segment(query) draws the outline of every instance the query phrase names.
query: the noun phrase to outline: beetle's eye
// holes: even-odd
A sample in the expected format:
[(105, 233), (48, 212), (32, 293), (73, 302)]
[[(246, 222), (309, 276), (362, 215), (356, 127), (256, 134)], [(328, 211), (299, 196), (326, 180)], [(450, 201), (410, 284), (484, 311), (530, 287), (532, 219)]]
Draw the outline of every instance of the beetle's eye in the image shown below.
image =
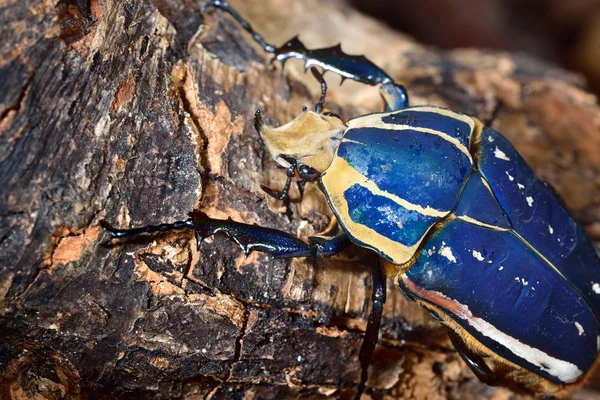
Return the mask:
[(298, 165), (297, 171), (300, 178), (305, 181), (312, 181), (316, 179), (319, 175), (319, 172), (315, 169), (307, 165)]

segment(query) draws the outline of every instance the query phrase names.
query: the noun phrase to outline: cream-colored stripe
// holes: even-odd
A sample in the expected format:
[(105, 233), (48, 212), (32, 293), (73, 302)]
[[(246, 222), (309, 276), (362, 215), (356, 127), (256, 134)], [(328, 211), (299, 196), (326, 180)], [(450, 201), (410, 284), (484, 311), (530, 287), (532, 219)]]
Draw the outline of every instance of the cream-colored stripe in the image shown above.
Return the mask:
[[(456, 146), (462, 152), (466, 155), (472, 164), (473, 162), (471, 155), (467, 147), (461, 143), (458, 139), (440, 131), (428, 128), (416, 127), (408, 125), (404, 125), (384, 123), (382, 119), (393, 114), (399, 114), (403, 111), (395, 111), (393, 112), (371, 114), (355, 118), (348, 122), (348, 129), (361, 128), (375, 128), (402, 131), (403, 130), (411, 130), (435, 135), (440, 137)], [(417, 108), (411, 108), (410, 111), (423, 112), (434, 112), (440, 114), (459, 120), (468, 124), (472, 132), (476, 123), (469, 117), (455, 113), (449, 110), (431, 107), (419, 107)]]
[(347, 201), (343, 195), (351, 186), (358, 184), (366, 188), (373, 193), (387, 198), (404, 207), (408, 206), (415, 211), (420, 210), (436, 216), (445, 216), (448, 212), (444, 213), (427, 207), (425, 208), (408, 202), (394, 195), (381, 190), (356, 170), (345, 160), (339, 157), (335, 157), (331, 165), (321, 177), (322, 185), (331, 207), (339, 222), (350, 235), (368, 247), (382, 254), (385, 259), (394, 264), (403, 264), (411, 259), (430, 227), (423, 232), (421, 238), (410, 247), (380, 234), (373, 229), (353, 221), (350, 215)]
[(375, 195), (384, 197), (394, 202), (404, 208), (418, 213), (425, 216), (442, 218), (446, 216), (450, 211), (440, 211), (428, 206), (424, 207), (407, 201), (408, 200), (403, 199), (396, 195), (380, 189), (373, 181), (366, 179), (363, 175), (359, 174), (364, 180), (361, 182), (357, 182), (358, 185), (367, 189)]
[(339, 177), (342, 173), (352, 184), (344, 189), (345, 192), (352, 185), (357, 184), (367, 189), (375, 195), (384, 197), (394, 202), (404, 208), (418, 213), (425, 216), (442, 218), (449, 214), (450, 210), (438, 210), (428, 206), (424, 207), (420, 205), (412, 203), (396, 195), (381, 189), (372, 181), (355, 169), (344, 159), (340, 157), (335, 157), (331, 167), (335, 166), (343, 171), (336, 172), (330, 167), (325, 173), (325, 175), (336, 175)]
[(366, 144), (359, 141), (354, 140), (350, 139), (342, 138), (341, 141), (343, 143), (350, 143), (357, 144), (361, 145), (366, 146)]
[(487, 224), (471, 217), (464, 215), (460, 215), (462, 216), (455, 216), (455, 218), (459, 219), (472, 224), (475, 225), (499, 231), (510, 231), (510, 229), (503, 228), (498, 226)]
[(457, 301), (437, 291), (429, 290), (419, 287), (404, 274), (401, 279), (407, 287), (418, 296), (436, 305), (440, 305), (443, 309), (447, 310), (466, 322), (483, 336), (493, 340), (506, 348), (515, 355), (538, 367), (540, 370), (544, 371), (566, 383), (573, 382), (583, 375), (583, 371), (578, 368), (578, 366), (568, 361), (556, 358), (548, 354), (537, 348), (529, 346), (516, 338), (505, 333), (483, 319), (473, 315), (468, 306)]

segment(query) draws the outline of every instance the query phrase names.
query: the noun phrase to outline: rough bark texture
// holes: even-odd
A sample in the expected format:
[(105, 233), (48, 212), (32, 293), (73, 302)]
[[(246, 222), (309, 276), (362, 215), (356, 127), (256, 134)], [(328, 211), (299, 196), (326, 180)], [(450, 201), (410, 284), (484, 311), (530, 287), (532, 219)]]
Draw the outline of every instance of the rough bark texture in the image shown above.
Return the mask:
[[(148, 237), (107, 248), (97, 221), (103, 218), (123, 228), (180, 219), (195, 207), (213, 215), (278, 228), (306, 237), (326, 227), (331, 214), (316, 188), (308, 184), (303, 201), (295, 188), (289, 205), (267, 198), (258, 185), (281, 187), (286, 176), (269, 158), (251, 124), (253, 111), (261, 107), (272, 124), (284, 124), (317, 98), (318, 86), (299, 64), (273, 68), (232, 21), (220, 12), (210, 14), (200, 35), (199, 1), (147, 0), (0, 1), (0, 82), (0, 343), (0, 397), (5, 398), (214, 398), (351, 397), (359, 377), (358, 351), (368, 312), (369, 276), (365, 267), (372, 253), (353, 247), (338, 257), (315, 264), (307, 260), (277, 260), (260, 253), (246, 258), (234, 244), (219, 236), (197, 251), (191, 231)], [(412, 103), (446, 106), (487, 120), (497, 111), (491, 125), (507, 135), (542, 178), (552, 183), (595, 240), (600, 238), (600, 108), (576, 76), (525, 56), (464, 50), (442, 53), (423, 47), (348, 8), (343, 2), (231, 1), (271, 41), (278, 44), (298, 33), (309, 47), (341, 43), (348, 53), (365, 54), (410, 89)], [(483, 399), (526, 398), (504, 389), (480, 385), (452, 349), (443, 329), (389, 285), (381, 338), (371, 371), (370, 394), (373, 398)], [(338, 88), (332, 74), (327, 106), (347, 117), (379, 109), (377, 89), (350, 83)], [(597, 387), (578, 391), (573, 398), (592, 398)]]

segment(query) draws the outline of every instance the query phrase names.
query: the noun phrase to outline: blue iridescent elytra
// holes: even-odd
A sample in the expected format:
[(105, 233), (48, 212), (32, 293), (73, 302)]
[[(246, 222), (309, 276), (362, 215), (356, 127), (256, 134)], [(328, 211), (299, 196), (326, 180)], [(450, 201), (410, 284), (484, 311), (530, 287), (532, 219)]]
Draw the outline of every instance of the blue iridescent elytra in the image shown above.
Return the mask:
[[(401, 266), (404, 271), (398, 278), (398, 288), (438, 314), (445, 315), (463, 335), (494, 351), (495, 355), (559, 384), (573, 383), (591, 369), (596, 359), (600, 340), (599, 322), (600, 298), (594, 285), (600, 280), (597, 255), (583, 231), (544, 183), (539, 180), (506, 139), (492, 129), (483, 127), (474, 120), (461, 114), (431, 107), (416, 107), (389, 113), (373, 114), (351, 120), (331, 166), (321, 178), (321, 185), (338, 220), (355, 242), (374, 249), (390, 262)], [(583, 269), (579, 265), (591, 265), (595, 268)]]

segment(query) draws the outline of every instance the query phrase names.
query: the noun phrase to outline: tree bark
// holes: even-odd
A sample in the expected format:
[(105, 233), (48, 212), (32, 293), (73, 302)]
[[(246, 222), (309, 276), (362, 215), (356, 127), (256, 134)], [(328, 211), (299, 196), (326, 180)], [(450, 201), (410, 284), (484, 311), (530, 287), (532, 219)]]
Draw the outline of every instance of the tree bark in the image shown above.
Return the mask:
[[(269, 157), (252, 126), (253, 112), (260, 107), (272, 125), (285, 124), (318, 98), (318, 84), (296, 64), (272, 67), (235, 22), (220, 12), (209, 13), (201, 29), (200, 0), (62, 1), (3, 0), (1, 5), (0, 109), (0, 398), (215, 398), (352, 397), (360, 375), (358, 353), (369, 307), (370, 278), (366, 266), (374, 254), (355, 246), (329, 261), (283, 260), (255, 253), (247, 257), (227, 239), (218, 236), (197, 248), (191, 231), (137, 238), (108, 247), (97, 221), (104, 219), (123, 228), (183, 219), (194, 208), (215, 216), (282, 229), (304, 238), (325, 228), (332, 215), (316, 186), (307, 184), (303, 199), (295, 186), (288, 204), (266, 197), (259, 186), (282, 187), (286, 175)], [(343, 2), (230, 1), (271, 42), (279, 44), (299, 33), (308, 48), (342, 43), (346, 53), (364, 54), (409, 88), (412, 104), (435, 104), (477, 116), (506, 135), (543, 179), (551, 182), (594, 239), (600, 241), (600, 109), (578, 76), (526, 56), (470, 50), (440, 52), (424, 47), (347, 7)], [(426, 399), (504, 399), (512, 395), (508, 389), (488, 387), (478, 382), (455, 353), (443, 329), (389, 284), (381, 337), (372, 365), (368, 391), (373, 398)], [(327, 106), (347, 118), (381, 108), (376, 89), (351, 83), (336, 87), (337, 78), (330, 73)], [(577, 399), (597, 395), (598, 384), (576, 392)]]

